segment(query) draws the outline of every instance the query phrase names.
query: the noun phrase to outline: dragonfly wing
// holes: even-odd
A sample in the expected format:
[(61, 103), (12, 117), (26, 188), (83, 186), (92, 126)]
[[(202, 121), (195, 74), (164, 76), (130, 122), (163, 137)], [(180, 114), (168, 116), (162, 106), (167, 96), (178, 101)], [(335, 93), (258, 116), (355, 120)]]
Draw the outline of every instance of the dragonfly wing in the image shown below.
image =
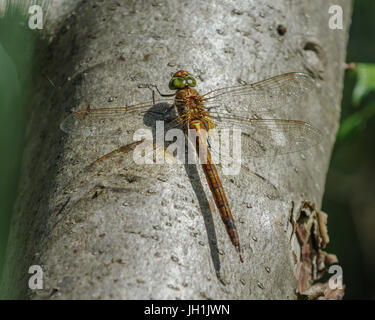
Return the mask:
[(313, 78), (307, 74), (294, 72), (279, 75), (256, 83), (229, 87), (220, 88), (203, 95), (205, 106), (212, 112), (223, 112), (230, 113), (232, 108), (237, 110), (240, 106), (246, 111), (258, 111), (265, 112), (270, 111), (293, 102), (299, 97), (308, 92), (312, 91), (315, 86), (315, 82)]
[(155, 121), (167, 120), (171, 117), (173, 117), (173, 113), (170, 108), (173, 103), (173, 98), (165, 99), (144, 102), (136, 105), (126, 107), (102, 108), (91, 108), (71, 113), (68, 117), (64, 119), (60, 125), (61, 130), (69, 134), (84, 136), (108, 136), (129, 134), (135, 130), (141, 128), (143, 124), (147, 126), (152, 126)]
[[(222, 129), (226, 128), (231, 130), (233, 129), (238, 130), (238, 136), (241, 140), (241, 147), (242, 159), (249, 159), (259, 157), (271, 157), (283, 154), (305, 150), (319, 143), (322, 137), (320, 131), (307, 122), (295, 120), (273, 119), (254, 119), (236, 116), (223, 115), (219, 117), (212, 117), (218, 131), (222, 136)], [(236, 139), (233, 134), (231, 142)]]

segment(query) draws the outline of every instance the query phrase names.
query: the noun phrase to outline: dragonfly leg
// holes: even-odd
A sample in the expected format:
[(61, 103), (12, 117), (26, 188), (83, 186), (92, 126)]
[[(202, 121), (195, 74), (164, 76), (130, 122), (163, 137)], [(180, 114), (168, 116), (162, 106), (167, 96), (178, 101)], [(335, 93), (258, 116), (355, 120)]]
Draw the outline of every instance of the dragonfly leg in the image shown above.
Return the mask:
[(206, 110), (209, 111), (216, 108), (220, 107), (220, 105), (216, 105), (212, 106), (206, 107)]
[(159, 95), (163, 97), (171, 97), (175, 95), (175, 93), (169, 94), (165, 94), (161, 93), (157, 86), (153, 84), (142, 84), (137, 87), (142, 88), (147, 88), (151, 90), (153, 94), (153, 101), (154, 99), (154, 89), (152, 88), (155, 88)]

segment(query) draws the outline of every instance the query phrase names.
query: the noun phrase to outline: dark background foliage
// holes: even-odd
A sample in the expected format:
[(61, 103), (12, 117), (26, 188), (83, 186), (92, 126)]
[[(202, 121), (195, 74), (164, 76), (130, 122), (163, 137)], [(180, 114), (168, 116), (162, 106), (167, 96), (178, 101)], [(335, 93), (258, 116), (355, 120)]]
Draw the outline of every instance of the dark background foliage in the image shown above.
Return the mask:
[(344, 282), (347, 286), (345, 299), (375, 298), (375, 255), (375, 175), (374, 171), (375, 165), (375, 22), (375, 1), (369, 0), (355, 0), (347, 54), (347, 62), (355, 62), (355, 69), (346, 73), (342, 108), (341, 123), (333, 153), (327, 179), (323, 205), (323, 210), (329, 214), (329, 233), (331, 240), (327, 251), (337, 254), (343, 270)]

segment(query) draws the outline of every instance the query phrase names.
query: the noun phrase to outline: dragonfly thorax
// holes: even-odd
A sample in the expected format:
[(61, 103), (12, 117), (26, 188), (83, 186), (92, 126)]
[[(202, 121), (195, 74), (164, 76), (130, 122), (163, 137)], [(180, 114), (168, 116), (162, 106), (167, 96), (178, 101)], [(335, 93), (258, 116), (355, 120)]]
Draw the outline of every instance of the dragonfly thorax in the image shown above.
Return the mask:
[(214, 126), (209, 118), (209, 112), (205, 108), (202, 97), (198, 93), (195, 89), (190, 88), (186, 88), (177, 91), (175, 99), (175, 103), (179, 115), (181, 120), (184, 124), (188, 124), (193, 121), (198, 120), (202, 121), (207, 129), (210, 129)]

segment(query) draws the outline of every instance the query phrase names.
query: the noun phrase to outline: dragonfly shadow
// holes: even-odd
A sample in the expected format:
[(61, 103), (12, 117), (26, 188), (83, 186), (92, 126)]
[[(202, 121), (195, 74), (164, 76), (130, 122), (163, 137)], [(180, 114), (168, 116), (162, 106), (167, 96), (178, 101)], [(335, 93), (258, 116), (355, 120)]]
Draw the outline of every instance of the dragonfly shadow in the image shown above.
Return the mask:
[(171, 105), (167, 103), (157, 103), (159, 104), (155, 104), (149, 109), (144, 113), (143, 120), (144, 125), (151, 128), (155, 129), (157, 120), (158, 121), (163, 121), (167, 124), (176, 119), (177, 114), (174, 108), (171, 109)]
[(210, 250), (211, 256), (216, 274), (220, 281), (225, 284), (222, 280), (220, 275), (220, 271), (221, 267), (218, 247), (217, 244), (217, 239), (212, 214), (209, 203), (199, 176), (198, 171), (197, 165), (193, 164), (189, 164), (185, 161), (185, 169), (195, 194), (196, 194), (201, 212), (204, 220), (205, 226), (207, 232), (208, 242)]

